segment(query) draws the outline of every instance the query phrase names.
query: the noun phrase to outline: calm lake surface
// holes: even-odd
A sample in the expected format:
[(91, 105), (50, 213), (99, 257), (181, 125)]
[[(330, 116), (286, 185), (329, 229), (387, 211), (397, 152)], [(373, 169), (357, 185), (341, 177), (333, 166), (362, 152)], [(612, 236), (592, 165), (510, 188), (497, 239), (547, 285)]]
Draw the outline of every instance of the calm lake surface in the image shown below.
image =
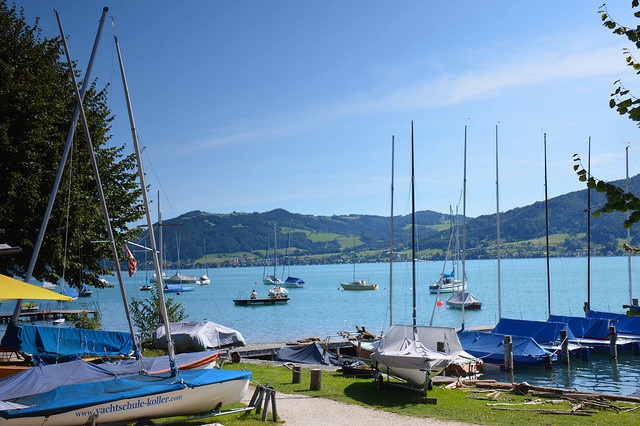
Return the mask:
[[(195, 287), (195, 291), (172, 296), (184, 306), (189, 321), (206, 320), (225, 325), (240, 331), (248, 343), (293, 341), (309, 337), (337, 337), (338, 332), (364, 326), (371, 332), (383, 333), (389, 325), (392, 305), (392, 322), (412, 324), (412, 263), (393, 263), (393, 302), (390, 304), (389, 264), (355, 264), (355, 277), (379, 284), (379, 291), (340, 291), (340, 281), (351, 281), (354, 276), (354, 265), (295, 266), (284, 274), (303, 278), (307, 284), (303, 289), (289, 289), (291, 301), (286, 305), (246, 307), (233, 305), (233, 300), (243, 293), (246, 298), (255, 287), (259, 296), (266, 296), (269, 286), (262, 284), (263, 267), (210, 269), (211, 285)], [(564, 368), (559, 364), (549, 371), (540, 368), (518, 369), (513, 376), (502, 374), (490, 378), (549, 386), (573, 388), (609, 393), (630, 394), (640, 391), (640, 357), (621, 352), (618, 360), (610, 360), (608, 354), (592, 356), (590, 361), (571, 360), (570, 369)], [(548, 302), (546, 259), (502, 259), (501, 264), (501, 317), (545, 321), (549, 315)], [(587, 300), (587, 258), (556, 258), (550, 260), (551, 314), (583, 316), (583, 303)], [(623, 304), (629, 303), (627, 257), (622, 257), (591, 258), (591, 304), (593, 309), (621, 313)], [(469, 291), (484, 303), (480, 311), (465, 311), (464, 320), (465, 327), (493, 326), (499, 320), (497, 269), (497, 260), (472, 260), (466, 262)], [(436, 296), (429, 293), (427, 286), (438, 278), (444, 266), (439, 262), (418, 262), (417, 267), (417, 318), (419, 324), (434, 325), (460, 328), (463, 322), (461, 311), (437, 306)], [(67, 308), (88, 307), (101, 309), (103, 330), (128, 331), (120, 290), (116, 288), (94, 290), (92, 297), (68, 303)], [(138, 290), (145, 281), (145, 271), (138, 271), (130, 279), (125, 272), (125, 285), (128, 298), (145, 299), (149, 293)], [(632, 257), (632, 265), (635, 299), (640, 295), (640, 258)], [(201, 276), (205, 270), (181, 270), (181, 274)], [(5, 301), (0, 308), (1, 312), (10, 313), (13, 307)], [(112, 283), (116, 283), (115, 277), (105, 277)], [(445, 301), (448, 295), (441, 295), (440, 300)]]

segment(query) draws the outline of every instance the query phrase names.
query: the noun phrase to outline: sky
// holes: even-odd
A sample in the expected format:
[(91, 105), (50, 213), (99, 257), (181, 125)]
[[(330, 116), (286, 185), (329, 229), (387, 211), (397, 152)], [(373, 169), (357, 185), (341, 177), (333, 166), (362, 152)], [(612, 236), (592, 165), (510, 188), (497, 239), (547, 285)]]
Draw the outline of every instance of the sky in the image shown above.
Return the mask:
[[(450, 208), (474, 217), (528, 205), (545, 198), (545, 133), (548, 198), (585, 188), (573, 170), (575, 153), (586, 163), (590, 143), (591, 172), (595, 178), (609, 180), (625, 179), (625, 153), (628, 147), (630, 177), (640, 173), (639, 127), (607, 106), (616, 80), (640, 94), (640, 79), (625, 62), (623, 48), (636, 49), (624, 38), (603, 27), (598, 10), (603, 0), (586, 0), (515, 2), (510, 0), (437, 2), (432, 1), (328, 0), (322, 1), (272, 0), (166, 1), (18, 0), (31, 26), (38, 16), (43, 38), (60, 35), (54, 10), (58, 10), (72, 56), (84, 76), (103, 8), (109, 7), (92, 76), (100, 87), (110, 84), (109, 106), (115, 116), (110, 144), (133, 147), (114, 40), (118, 36), (147, 178), (154, 199), (158, 191), (164, 220), (195, 210), (213, 213), (264, 212), (279, 208), (307, 215), (390, 214), (393, 152), (394, 215), (411, 213), (411, 124), (414, 136), (416, 209), (448, 213)], [(618, 22), (637, 26), (629, 1), (611, 2), (607, 9)], [(466, 190), (466, 204), (461, 204), (463, 186)]]

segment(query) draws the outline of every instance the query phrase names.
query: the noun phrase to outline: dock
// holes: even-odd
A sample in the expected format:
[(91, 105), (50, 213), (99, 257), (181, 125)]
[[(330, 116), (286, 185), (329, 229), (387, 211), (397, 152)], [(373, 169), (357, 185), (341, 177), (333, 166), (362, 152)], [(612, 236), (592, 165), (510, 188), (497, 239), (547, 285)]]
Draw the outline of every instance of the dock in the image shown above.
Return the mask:
[[(99, 317), (100, 315), (99, 310), (75, 309), (51, 309), (41, 310), (36, 310), (22, 311), (19, 315), (19, 319), (28, 322), (48, 320), (54, 320), (64, 318), (65, 320), (79, 315), (85, 313), (90, 317)], [(14, 314), (0, 314), (0, 323), (6, 324), (10, 322)]]

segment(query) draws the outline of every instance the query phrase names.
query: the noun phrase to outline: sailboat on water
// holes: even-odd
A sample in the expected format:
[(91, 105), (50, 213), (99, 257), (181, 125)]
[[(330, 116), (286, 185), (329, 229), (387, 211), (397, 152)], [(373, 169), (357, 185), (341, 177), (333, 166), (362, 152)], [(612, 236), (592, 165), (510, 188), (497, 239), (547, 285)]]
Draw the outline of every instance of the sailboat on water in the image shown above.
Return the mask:
[[(273, 274), (266, 274), (263, 278), (263, 284), (267, 285), (271, 285), (280, 286), (282, 283), (282, 279), (278, 278), (276, 273), (277, 269), (277, 230), (275, 222), (274, 225), (274, 253)], [(265, 267), (266, 269), (266, 262)]]
[(462, 323), (464, 328), (464, 309), (469, 309), (476, 310), (481, 308), (482, 302), (466, 290), (467, 283), (465, 266), (466, 252), (466, 158), (467, 136), (467, 128), (465, 125), (464, 148), (464, 168), (463, 191), (463, 226), (462, 261), (462, 289), (454, 294), (446, 300), (446, 305), (451, 308), (462, 309), (462, 314), (463, 318)]
[[(181, 371), (177, 366), (172, 340), (168, 338), (168, 372), (146, 374), (141, 368), (136, 374), (121, 374), (117, 372), (101, 371), (88, 373), (72, 384), (57, 385), (65, 381), (58, 375), (55, 387), (43, 391), (39, 380), (35, 383), (21, 382), (21, 393), (14, 398), (15, 394), (3, 395), (0, 405), (0, 425), (24, 425), (43, 424), (52, 425), (119, 424), (130, 423), (136, 420), (148, 423), (153, 418), (201, 413), (208, 410), (217, 410), (222, 406), (240, 401), (246, 393), (251, 376), (250, 371), (228, 371), (209, 369)], [(59, 16), (56, 11), (62, 39), (76, 93), (78, 107), (84, 123), (104, 214), (108, 233), (113, 236), (100, 183), (85, 116), (82, 107), (82, 97), (77, 87), (73, 68)], [(119, 46), (116, 37), (115, 41), (129, 113), (148, 227), (152, 230), (152, 225), (140, 153)], [(167, 335), (171, 335), (163, 292), (158, 284), (158, 294), (161, 313)], [(158, 277), (162, 276), (154, 237), (150, 232), (150, 237), (155, 269)], [(117, 251), (113, 245), (111, 253), (117, 261)], [(126, 312), (126, 294), (121, 284)], [(42, 367), (52, 369), (59, 366), (54, 364)], [(100, 28), (108, 8), (104, 8)], [(140, 357), (136, 347), (136, 356)]]

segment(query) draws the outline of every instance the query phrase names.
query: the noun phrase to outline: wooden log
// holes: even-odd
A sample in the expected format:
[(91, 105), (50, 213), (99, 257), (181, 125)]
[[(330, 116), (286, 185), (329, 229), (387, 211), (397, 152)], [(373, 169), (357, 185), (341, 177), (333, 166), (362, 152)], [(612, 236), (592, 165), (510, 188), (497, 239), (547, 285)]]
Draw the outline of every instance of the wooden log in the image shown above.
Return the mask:
[(302, 383), (301, 382), (301, 367), (299, 366), (293, 366), (292, 371), (292, 384)]
[(314, 391), (317, 390), (321, 390), (321, 378), (322, 378), (320, 369), (311, 369), (310, 372), (311, 373), (310, 380), (310, 390)]
[(269, 387), (267, 387), (265, 391), (264, 405), (262, 415), (262, 422), (266, 422), (267, 417), (268, 413), (269, 404), (271, 401), (271, 393), (273, 388)]

